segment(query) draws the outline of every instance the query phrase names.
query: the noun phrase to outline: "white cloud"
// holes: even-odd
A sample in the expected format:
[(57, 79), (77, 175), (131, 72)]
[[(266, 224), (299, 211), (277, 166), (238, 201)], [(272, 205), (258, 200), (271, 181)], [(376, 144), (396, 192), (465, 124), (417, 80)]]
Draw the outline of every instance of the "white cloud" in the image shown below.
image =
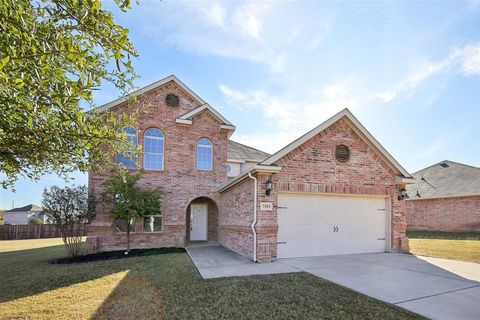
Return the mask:
[(237, 9), (233, 15), (232, 24), (232, 30), (238, 30), (241, 35), (252, 38), (257, 40), (261, 40), (262, 16), (262, 13), (269, 7), (262, 4), (254, 3), (248, 3), (243, 6)]
[(164, 2), (155, 4), (148, 2), (139, 7), (135, 20), (135, 25), (139, 26), (147, 36), (152, 37), (157, 41), (168, 45), (172, 45), (185, 51), (249, 61), (266, 66), (269, 70), (277, 75), (286, 71), (288, 66), (296, 62), (300, 53), (305, 54), (319, 47), (330, 29), (331, 19), (318, 17), (314, 20), (305, 18), (303, 14), (294, 10), (295, 6), (287, 2), (262, 2), (258, 1), (234, 2), (221, 2), (191, 1), (178, 3)]
[(460, 55), (461, 71), (466, 75), (480, 75), (480, 42), (479, 44), (473, 45), (468, 46), (460, 50), (459, 57)]
[(417, 88), (428, 79), (443, 72), (447, 72), (452, 69), (466, 76), (473, 75), (480, 75), (480, 43), (474, 44), (452, 50), (450, 54), (447, 57), (440, 61), (435, 63), (428, 63), (416, 72), (407, 76), (407, 77), (390, 90), (378, 93), (374, 97), (385, 103), (388, 103), (400, 95), (410, 93)]
[(234, 139), (269, 152), (273, 152), (284, 146), (346, 107), (352, 110), (359, 108), (365, 99), (353, 92), (353, 85), (349, 79), (339, 83), (326, 85), (321, 89), (305, 95), (303, 99), (288, 99), (284, 97), (273, 95), (264, 90), (238, 91), (226, 85), (220, 85), (219, 87), (229, 104), (242, 111), (258, 114), (270, 125), (274, 127), (273, 133), (236, 134)]

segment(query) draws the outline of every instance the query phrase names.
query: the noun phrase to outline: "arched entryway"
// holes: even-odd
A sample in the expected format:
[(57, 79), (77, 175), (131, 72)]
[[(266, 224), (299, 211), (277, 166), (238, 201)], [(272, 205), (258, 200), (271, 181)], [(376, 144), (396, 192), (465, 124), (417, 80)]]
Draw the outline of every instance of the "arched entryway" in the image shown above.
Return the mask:
[(218, 207), (214, 201), (207, 197), (200, 197), (192, 200), (187, 209), (186, 216), (186, 237), (187, 241), (218, 241), (218, 234), (219, 216)]

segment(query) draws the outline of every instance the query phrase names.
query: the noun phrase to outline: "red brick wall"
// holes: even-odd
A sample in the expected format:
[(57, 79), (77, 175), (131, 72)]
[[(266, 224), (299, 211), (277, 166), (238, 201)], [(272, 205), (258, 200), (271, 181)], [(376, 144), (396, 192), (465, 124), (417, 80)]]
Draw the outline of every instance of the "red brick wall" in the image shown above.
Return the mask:
[(222, 193), (220, 209), (219, 224), (219, 243), (223, 246), (233, 251), (249, 257), (253, 259), (253, 233), (251, 229), (251, 225), (253, 220), (253, 199), (254, 182), (251, 178), (247, 178)]
[[(257, 215), (257, 222), (256, 226), (257, 238), (257, 259), (260, 261), (269, 261), (275, 259), (277, 256), (277, 234), (278, 230), (277, 213), (277, 190), (273, 189), (268, 197), (266, 194), (266, 183), (268, 179), (273, 180), (274, 175), (264, 173), (258, 175), (258, 192)], [(260, 202), (272, 202), (274, 205), (272, 211), (260, 211)]]
[[(386, 195), (392, 198), (392, 251), (408, 250), (408, 241), (405, 234), (406, 228), (404, 201), (398, 201), (396, 197), (402, 185), (395, 185), (395, 173), (387, 165), (351, 128), (343, 118), (335, 123), (276, 162), (283, 169), (278, 173), (270, 176), (275, 185), (270, 197), (266, 197), (264, 190), (259, 191), (259, 201), (276, 202), (278, 191), (347, 194), (366, 195)], [(259, 212), (259, 245), (257, 253), (262, 260), (269, 260), (276, 257), (276, 234), (278, 229), (276, 211)], [(345, 163), (338, 162), (334, 155), (337, 144), (345, 144), (350, 148), (351, 156), (349, 161)], [(269, 176), (263, 176), (259, 186), (263, 186)]]
[[(184, 245), (186, 238), (186, 223), (187, 209), (191, 201), (199, 197), (207, 197), (219, 204), (220, 196), (216, 191), (220, 185), (226, 181), (227, 132), (220, 129), (220, 123), (208, 112), (203, 112), (194, 117), (192, 126), (179, 125), (174, 122), (177, 117), (197, 107), (199, 103), (172, 81), (138, 97), (138, 105), (151, 104), (147, 111), (139, 115), (137, 128), (139, 144), (143, 144), (143, 135), (146, 130), (153, 127), (161, 130), (164, 134), (165, 152), (164, 171), (146, 171), (144, 178), (140, 182), (141, 186), (158, 189), (164, 193), (163, 231), (158, 233), (143, 233), (141, 220), (137, 224), (137, 231), (131, 237), (132, 247), (150, 247)], [(121, 233), (113, 233), (111, 216), (106, 214), (101, 205), (97, 207), (97, 215), (89, 230), (88, 246), (100, 250), (120, 249), (125, 247), (126, 235)], [(196, 158), (196, 142), (203, 137), (210, 139), (213, 145), (213, 171), (199, 171), (195, 170)], [(89, 191), (99, 198), (102, 191), (102, 184), (108, 174), (97, 172), (89, 172)], [(172, 108), (165, 105), (165, 96), (169, 93), (174, 93), (180, 97), (180, 106)], [(143, 156), (139, 155), (139, 168), (143, 167)], [(127, 110), (125, 106), (116, 107), (119, 112)]]
[[(276, 258), (277, 252), (277, 237), (278, 227), (276, 205), (278, 192), (284, 191), (368, 195), (385, 195), (391, 197), (392, 225), (392, 252), (408, 251), (408, 240), (406, 236), (405, 201), (397, 201), (398, 190), (404, 185), (395, 185), (395, 174), (371, 148), (349, 127), (345, 120), (342, 119), (300, 146), (278, 161), (277, 165), (283, 167), (278, 174), (257, 174), (258, 183), (257, 222), (256, 226), (257, 238), (257, 260), (262, 261), (268, 261)], [(222, 199), (220, 221), (220, 241), (222, 245), (251, 258), (253, 257), (253, 234), (250, 228), (253, 218), (253, 192), (254, 188), (252, 179), (246, 179), (222, 193)], [(335, 146), (339, 144), (346, 144), (351, 149), (351, 159), (346, 163), (339, 163), (334, 157)], [(262, 201), (274, 203), (273, 211), (260, 211), (260, 205)], [(269, 178), (275, 183), (270, 196), (266, 196), (265, 183)]]
[(407, 226), (408, 230), (421, 230), (444, 231), (472, 231), (470, 230), (480, 231), (480, 196), (471, 196), (467, 197), (455, 197), (432, 199), (406, 200), (407, 212)]

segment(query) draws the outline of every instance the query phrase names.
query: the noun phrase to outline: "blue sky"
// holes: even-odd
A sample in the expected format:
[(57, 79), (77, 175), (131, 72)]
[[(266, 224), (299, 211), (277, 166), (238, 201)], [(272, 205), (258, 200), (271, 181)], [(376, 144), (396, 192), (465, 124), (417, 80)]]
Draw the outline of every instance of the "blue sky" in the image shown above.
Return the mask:
[[(274, 152), (347, 106), (365, 126), (410, 173), (432, 164), (447, 159), (480, 167), (480, 2), (329, 2), (196, 2), (142, 1), (126, 14), (116, 11), (116, 21), (129, 29), (140, 56), (133, 62), (141, 77), (136, 84), (141, 87), (173, 73), (238, 127), (232, 139), (269, 152)], [(16, 192), (0, 189), (0, 208), (9, 209), (14, 199), (16, 206), (32, 203), (40, 204), (42, 191), (45, 186), (66, 184), (53, 175), (48, 175), (37, 183), (21, 180), (15, 186)], [(119, 94), (108, 85), (95, 93), (95, 102), (100, 105), (116, 98)], [(77, 172), (69, 183), (87, 184), (86, 175)], [(113, 8), (112, 2), (105, 2), (106, 7)]]

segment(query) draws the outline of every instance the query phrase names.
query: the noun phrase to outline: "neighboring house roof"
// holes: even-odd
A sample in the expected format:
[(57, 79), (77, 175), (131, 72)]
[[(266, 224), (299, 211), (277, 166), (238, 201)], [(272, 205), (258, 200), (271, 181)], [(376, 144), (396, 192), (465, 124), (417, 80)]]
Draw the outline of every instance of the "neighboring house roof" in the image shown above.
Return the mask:
[(296, 148), (327, 128), (345, 116), (349, 120), (349, 124), (364, 141), (375, 150), (377, 150), (378, 154), (385, 160), (396, 173), (401, 175), (405, 178), (413, 178), (386, 150), (352, 114), (347, 108), (346, 108), (341, 111), (332, 117), (294, 141), (268, 158), (261, 163), (261, 165), (271, 165), (292, 151)]
[(480, 195), (480, 168), (447, 160), (445, 160), (426, 168), (412, 174), (415, 178), (415, 182), (407, 187), (407, 191), (410, 200), (446, 197), (453, 197), (473, 195)]
[(227, 159), (242, 162), (248, 161), (253, 162), (260, 162), (270, 156), (270, 154), (234, 141), (228, 139), (228, 144)]
[(42, 208), (36, 205), (32, 204), (22, 207), (20, 207), (5, 211), (7, 213), (24, 212), (33, 211), (37, 212), (38, 211), (42, 211)]

